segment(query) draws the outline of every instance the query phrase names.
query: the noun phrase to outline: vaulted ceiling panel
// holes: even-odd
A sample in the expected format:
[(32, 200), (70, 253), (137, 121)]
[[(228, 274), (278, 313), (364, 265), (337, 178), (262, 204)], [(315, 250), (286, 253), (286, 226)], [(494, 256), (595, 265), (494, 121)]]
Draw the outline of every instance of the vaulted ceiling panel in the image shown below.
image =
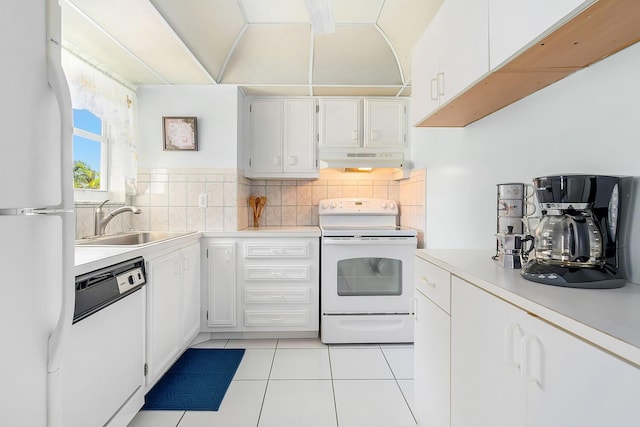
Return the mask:
[[(434, 0), (430, 1), (420, 0), (394, 0), (385, 2), (385, 6), (382, 10), (378, 21), (378, 25), (395, 49), (403, 72), (404, 80), (411, 81), (411, 56), (413, 47), (437, 11), (444, 0)], [(410, 10), (412, 13), (405, 13)]]
[(143, 83), (152, 84), (161, 84), (166, 83), (163, 79), (129, 53), (105, 33), (99, 29), (74, 9), (66, 3), (62, 3), (61, 8), (62, 18), (66, 24), (63, 30), (63, 44), (75, 53), (82, 53), (91, 52), (92, 60), (99, 64), (94, 64), (105, 68), (120, 75), (128, 81), (135, 84)]
[(227, 56), (246, 23), (237, 0), (189, 0), (188, 4), (172, 0), (151, 0), (151, 2), (175, 32), (198, 60), (214, 79), (218, 80)]
[(246, 31), (232, 54), (225, 72), (222, 77), (222, 83), (242, 83), (246, 82), (278, 84), (307, 84), (309, 79), (309, 66), (310, 24), (273, 25), (265, 24), (250, 24)]
[(335, 34), (328, 34), (315, 37), (314, 68), (313, 83), (329, 85), (334, 84), (380, 85), (403, 84), (400, 75), (393, 52), (384, 38), (374, 26), (359, 26), (337, 25)]
[(91, 0), (73, 0), (74, 4), (83, 12), (92, 18), (96, 24), (125, 46), (166, 80), (170, 83), (211, 83), (212, 79), (195, 59), (190, 51), (185, 49), (184, 45), (174, 32), (169, 29), (168, 25), (156, 10), (145, 0), (110, 0), (106, 2)]
[(342, 23), (351, 24), (355, 23), (370, 24), (375, 24), (379, 13), (385, 0), (334, 0), (332, 4), (336, 23)]
[(60, 0), (63, 7), (63, 46), (92, 63), (97, 64), (135, 84), (239, 84), (247, 94), (298, 95), (395, 95), (410, 93), (411, 50), (443, 0), (332, 0), (337, 32), (313, 36), (304, 0)]
[(303, 0), (240, 0), (245, 12), (248, 23), (308, 23), (309, 19), (307, 13)]

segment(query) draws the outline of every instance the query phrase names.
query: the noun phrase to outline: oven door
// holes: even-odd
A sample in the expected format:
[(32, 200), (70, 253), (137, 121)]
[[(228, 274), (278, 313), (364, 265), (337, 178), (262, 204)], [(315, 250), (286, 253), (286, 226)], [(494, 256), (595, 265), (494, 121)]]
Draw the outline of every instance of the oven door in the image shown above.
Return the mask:
[(416, 237), (323, 237), (322, 242), (321, 310), (323, 314), (407, 314), (411, 312), (413, 266), (416, 246)]

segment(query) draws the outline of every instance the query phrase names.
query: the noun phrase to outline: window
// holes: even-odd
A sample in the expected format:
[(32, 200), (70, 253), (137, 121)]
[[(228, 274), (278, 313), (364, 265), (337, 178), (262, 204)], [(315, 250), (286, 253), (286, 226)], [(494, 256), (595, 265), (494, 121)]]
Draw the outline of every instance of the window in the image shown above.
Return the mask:
[(73, 109), (73, 123), (74, 127), (73, 136), (73, 162), (74, 188), (80, 190), (107, 192), (108, 174), (108, 148), (105, 123), (98, 117), (87, 110)]

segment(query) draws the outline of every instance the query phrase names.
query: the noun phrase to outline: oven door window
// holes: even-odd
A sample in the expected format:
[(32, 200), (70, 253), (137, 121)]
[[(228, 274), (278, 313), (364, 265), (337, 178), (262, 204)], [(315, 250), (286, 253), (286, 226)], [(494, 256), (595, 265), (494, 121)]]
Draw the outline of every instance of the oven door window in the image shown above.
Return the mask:
[(337, 272), (337, 292), (339, 296), (377, 296), (402, 295), (402, 261), (396, 259), (367, 257), (365, 258), (351, 258), (338, 261)]

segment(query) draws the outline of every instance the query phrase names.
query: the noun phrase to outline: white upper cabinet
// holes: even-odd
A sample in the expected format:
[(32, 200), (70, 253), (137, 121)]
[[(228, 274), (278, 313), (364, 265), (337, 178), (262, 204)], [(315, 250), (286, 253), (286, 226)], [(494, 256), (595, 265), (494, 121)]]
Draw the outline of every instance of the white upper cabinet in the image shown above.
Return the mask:
[(300, 177), (306, 174), (318, 174), (316, 167), (316, 104), (315, 100), (302, 99), (284, 100), (284, 158), (283, 171), (289, 174), (295, 174), (300, 173)]
[(441, 14), (437, 14), (433, 19), (417, 43), (413, 50), (412, 57), (412, 73), (413, 79), (412, 84), (411, 107), (411, 123), (414, 124), (418, 123), (430, 113), (439, 107), (440, 102), (437, 85), (437, 79), (439, 71), (439, 49), (440, 45), (437, 39), (437, 34), (443, 30), (440, 29), (442, 18)]
[(256, 99), (252, 101), (250, 113), (251, 121), (251, 143), (250, 166), (248, 171), (251, 176), (262, 173), (268, 173), (273, 174), (282, 172), (283, 138), (283, 101), (271, 99)]
[(464, 90), (489, 71), (488, 53), (489, 47), (487, 22), (488, 18), (488, 0), (446, 0), (441, 7), (442, 18), (441, 29), (444, 33), (440, 39), (440, 74), (437, 80), (438, 90), (441, 104), (448, 101)]
[[(446, 0), (414, 47), (412, 54), (412, 125), (426, 127), (465, 126), (550, 84), (613, 53), (627, 45), (636, 42), (639, 32), (633, 20), (624, 18), (638, 13), (640, 6), (612, 1), (600, 2), (593, 0)], [(543, 39), (548, 43), (538, 44)]]
[(525, 47), (545, 33), (574, 16), (596, 0), (489, 0), (489, 32), (490, 54), (490, 68), (494, 69), (520, 50)]
[(316, 134), (315, 107), (317, 102), (313, 99), (286, 99), (256, 98), (251, 101), (250, 161), (244, 175), (251, 178), (314, 178), (318, 176), (318, 170), (316, 166), (316, 150), (315, 146)]
[(357, 99), (345, 98), (347, 99), (319, 99), (319, 149), (356, 148), (403, 148), (406, 140), (406, 107), (404, 99), (398, 98), (379, 98)]
[(319, 144), (321, 148), (325, 148), (329, 147), (336, 148), (354, 148), (360, 146), (361, 130), (360, 99), (321, 99), (319, 102), (319, 120), (320, 124), (319, 135)]
[(414, 48), (413, 55), (412, 123), (417, 123), (463, 91), (487, 73), (489, 69), (488, 12), (487, 0), (446, 0)]
[(364, 134), (364, 146), (374, 148), (381, 147), (403, 147), (405, 142), (405, 118), (406, 108), (404, 101), (396, 99), (364, 99), (364, 128), (366, 131)]

